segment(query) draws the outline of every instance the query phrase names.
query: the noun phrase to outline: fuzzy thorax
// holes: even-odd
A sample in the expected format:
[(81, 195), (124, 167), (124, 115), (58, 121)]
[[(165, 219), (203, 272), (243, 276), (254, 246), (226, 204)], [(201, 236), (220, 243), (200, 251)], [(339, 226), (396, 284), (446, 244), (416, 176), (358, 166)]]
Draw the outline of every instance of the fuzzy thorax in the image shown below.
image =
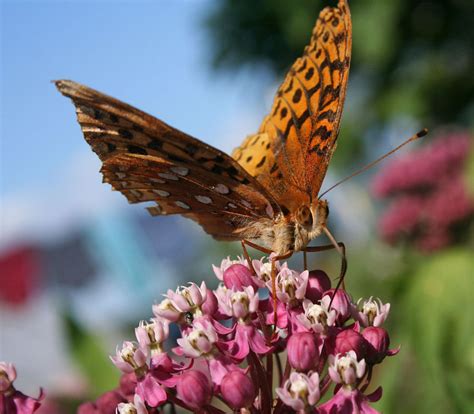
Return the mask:
[(257, 239), (258, 243), (270, 249), (278, 255), (283, 255), (290, 252), (299, 251), (305, 248), (310, 241), (320, 235), (325, 227), (329, 211), (327, 200), (317, 200), (309, 206), (304, 205), (295, 211), (286, 215), (280, 214), (272, 220), (266, 220), (253, 223), (244, 233), (245, 238), (250, 239)]

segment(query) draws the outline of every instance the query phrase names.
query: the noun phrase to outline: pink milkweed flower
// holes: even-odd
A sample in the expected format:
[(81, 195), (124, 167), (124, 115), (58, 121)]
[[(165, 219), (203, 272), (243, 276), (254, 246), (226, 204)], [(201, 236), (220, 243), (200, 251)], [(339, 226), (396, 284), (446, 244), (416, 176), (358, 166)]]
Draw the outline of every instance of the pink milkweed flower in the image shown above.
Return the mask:
[(119, 403), (117, 407), (117, 414), (148, 414), (148, 412), (145, 405), (143, 401), (138, 394), (134, 395), (133, 403)]
[(202, 313), (200, 307), (205, 302), (207, 294), (207, 289), (204, 280), (199, 287), (194, 283), (190, 283), (188, 287), (182, 286), (177, 288), (175, 292), (168, 290), (166, 297), (172, 302), (176, 309), (180, 310), (182, 313), (191, 312), (197, 317), (202, 316)]
[(213, 270), (216, 276), (220, 281), (224, 281), (224, 272), (231, 266), (235, 264), (238, 264), (244, 266), (248, 268), (248, 263), (246, 259), (242, 257), (238, 256), (236, 260), (231, 260), (229, 256), (228, 257), (224, 259), (221, 261), (221, 265), (218, 267), (214, 265), (212, 265)]
[(4, 362), (0, 362), (0, 413), (25, 414), (32, 414), (40, 407), (41, 401), (44, 397), (43, 391), (41, 389), (38, 398), (30, 397), (15, 389), (13, 383), (18, 375), (13, 364)]
[(277, 388), (275, 391), (284, 404), (292, 408), (301, 414), (305, 413), (308, 408), (314, 406), (318, 401), (320, 397), (319, 382), (319, 377), (318, 373), (310, 373), (306, 374), (293, 372), (285, 383), (282, 388)]
[(139, 396), (142, 401), (146, 402), (147, 405), (151, 407), (157, 407), (164, 403), (167, 399), (167, 395), (160, 382), (156, 377), (149, 372), (143, 377), (138, 380), (136, 388), (136, 392)]
[(259, 298), (257, 293), (252, 286), (247, 286), (241, 292), (240, 290), (228, 289), (222, 285), (217, 289), (216, 294), (220, 311), (225, 315), (233, 317), (243, 322), (249, 315), (254, 313), (258, 310), (259, 302)]
[(358, 379), (362, 378), (365, 372), (366, 364), (364, 358), (358, 361), (355, 351), (350, 351), (345, 354), (329, 355), (328, 359), (329, 365), (328, 372), (331, 379), (336, 383), (341, 384), (347, 388), (354, 388)]
[(330, 296), (325, 296), (320, 302), (320, 304), (316, 304), (306, 299), (303, 302), (304, 314), (297, 315), (297, 320), (307, 329), (319, 334), (326, 335), (328, 327), (334, 326), (336, 321), (337, 315), (336, 311), (333, 309), (329, 310), (329, 304), (331, 300)]
[[(296, 272), (289, 269), (286, 262), (281, 268), (276, 278), (276, 284), (277, 288), (276, 295), (280, 301), (286, 304), (293, 305), (299, 301), (302, 301), (305, 297), (306, 290), (308, 282), (309, 273), (307, 270), (301, 273)], [(267, 288), (272, 289), (271, 281), (267, 281)]]
[(219, 340), (218, 335), (210, 320), (203, 318), (201, 318), (194, 321), (193, 324), (192, 329), (186, 333), (183, 333), (183, 337), (178, 339), (177, 342), (180, 346), (184, 354), (189, 357), (195, 358), (208, 355), (213, 351), (214, 345)]
[(175, 305), (170, 299), (166, 298), (158, 304), (154, 304), (152, 307), (153, 314), (157, 317), (160, 317), (168, 320), (171, 322), (177, 322), (182, 318), (182, 313)]
[(210, 403), (212, 396), (212, 385), (208, 377), (203, 372), (195, 370), (184, 372), (180, 377), (176, 389), (178, 398), (184, 402), (188, 406), (197, 412)]
[(147, 354), (136, 344), (132, 342), (128, 341), (124, 341), (121, 350), (117, 347), (115, 356), (110, 356), (110, 358), (116, 367), (120, 369), (122, 372), (127, 373), (135, 372), (139, 377), (143, 376), (148, 369), (147, 364)]
[(352, 414), (356, 413), (361, 414), (381, 414), (369, 405), (369, 402), (376, 402), (382, 397), (382, 388), (378, 387), (374, 392), (366, 396), (358, 389), (347, 389), (342, 387), (330, 400), (318, 407), (318, 414)]
[(244, 373), (239, 370), (234, 370), (225, 375), (222, 380), (220, 385), (220, 389), (223, 397), (229, 406), (235, 410), (242, 408), (247, 408), (251, 406), (256, 396), (256, 389), (251, 379)]
[(358, 321), (364, 327), (372, 326), (376, 327), (380, 327), (384, 322), (388, 316), (390, 308), (390, 303), (383, 304), (379, 298), (373, 299), (371, 296), (369, 299), (362, 302), (362, 297), (357, 301), (357, 305), (351, 305), (351, 312), (354, 319)]
[[(253, 260), (252, 265), (256, 273), (258, 280), (263, 282), (267, 282), (271, 280), (271, 261), (265, 261), (264, 262), (265, 258), (258, 260)], [(277, 275), (281, 268), (280, 264), (277, 260), (275, 263), (275, 269)]]
[(298, 371), (308, 371), (316, 368), (319, 362), (320, 350), (322, 346), (322, 341), (319, 336), (309, 332), (298, 332), (291, 335), (287, 343), (287, 353), (288, 361), (292, 368)]
[(17, 376), (16, 370), (13, 364), (1, 361), (0, 364), (0, 393), (3, 393), (10, 389)]
[(169, 337), (169, 321), (162, 318), (153, 318), (149, 322), (141, 321), (135, 331), (136, 337), (141, 348), (148, 352), (149, 349), (152, 357), (156, 354), (163, 352), (162, 343)]

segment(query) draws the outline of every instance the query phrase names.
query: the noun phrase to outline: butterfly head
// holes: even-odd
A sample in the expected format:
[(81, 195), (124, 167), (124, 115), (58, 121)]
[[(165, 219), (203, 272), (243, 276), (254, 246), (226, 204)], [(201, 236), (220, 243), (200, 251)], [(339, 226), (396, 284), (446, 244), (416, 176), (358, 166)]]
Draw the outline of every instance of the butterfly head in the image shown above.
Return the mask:
[(294, 249), (299, 250), (305, 247), (307, 243), (322, 233), (322, 230), (326, 225), (327, 218), (329, 213), (328, 202), (325, 200), (317, 200), (308, 206), (306, 205), (301, 206), (296, 212), (294, 216), (295, 226), (295, 244)]

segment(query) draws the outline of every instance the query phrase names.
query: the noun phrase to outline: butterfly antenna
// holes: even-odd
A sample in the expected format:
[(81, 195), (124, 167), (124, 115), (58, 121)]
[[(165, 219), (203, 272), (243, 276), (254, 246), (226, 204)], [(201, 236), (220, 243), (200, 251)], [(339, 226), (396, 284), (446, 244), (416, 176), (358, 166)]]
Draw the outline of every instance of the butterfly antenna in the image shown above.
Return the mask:
[(364, 167), (341, 180), (336, 183), (326, 190), (320, 195), (317, 197), (320, 199), (326, 194), (333, 189), (341, 184), (358, 175), (368, 170), (406, 145), (411, 142), (423, 137), (428, 134), (428, 129), (424, 128), (424, 129), (415, 134), (401, 144), (387, 153), (375, 160)]

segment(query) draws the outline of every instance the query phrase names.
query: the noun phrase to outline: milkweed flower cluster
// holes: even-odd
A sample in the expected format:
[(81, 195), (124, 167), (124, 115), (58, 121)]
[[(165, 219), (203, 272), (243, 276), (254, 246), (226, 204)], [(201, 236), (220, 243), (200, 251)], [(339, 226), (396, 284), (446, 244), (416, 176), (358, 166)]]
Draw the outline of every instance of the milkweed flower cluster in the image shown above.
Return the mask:
[(373, 183), (373, 194), (379, 198), (392, 200), (389, 206), (380, 219), (379, 227), (382, 238), (392, 244), (402, 240), (409, 241), (419, 250), (428, 252), (438, 250), (453, 244), (460, 238), (469, 226), (465, 226), (474, 218), (474, 198), (469, 194), (464, 172), (469, 155), (473, 149), (472, 140), (468, 133), (458, 133), (439, 137), (433, 143), (395, 160), (384, 168), (376, 177)]
[[(235, 261), (225, 259), (219, 267), (214, 266), (214, 272), (220, 283), (217, 289), (211, 291), (204, 282), (199, 286), (194, 283), (167, 293), (162, 301), (153, 306), (154, 317), (149, 321), (140, 323), (135, 331), (136, 341), (125, 341), (111, 358), (122, 374), (120, 385), (94, 402), (85, 403), (79, 409), (79, 414), (103, 414), (115, 411), (120, 414), (140, 414), (172, 412), (177, 408), (199, 413), (239, 412), (244, 413), (377, 413), (369, 404), (381, 398), (381, 388), (368, 392), (374, 366), (397, 352), (389, 349), (389, 335), (382, 326), (389, 313), (390, 306), (372, 298), (354, 303), (346, 291), (332, 289), (329, 277), (322, 271), (297, 271), (290, 269), (286, 263), (277, 263), (276, 298), (271, 294), (270, 265), (266, 260), (254, 261), (251, 265), (241, 258)], [(179, 328), (179, 338), (174, 342), (170, 336), (172, 323)]]

